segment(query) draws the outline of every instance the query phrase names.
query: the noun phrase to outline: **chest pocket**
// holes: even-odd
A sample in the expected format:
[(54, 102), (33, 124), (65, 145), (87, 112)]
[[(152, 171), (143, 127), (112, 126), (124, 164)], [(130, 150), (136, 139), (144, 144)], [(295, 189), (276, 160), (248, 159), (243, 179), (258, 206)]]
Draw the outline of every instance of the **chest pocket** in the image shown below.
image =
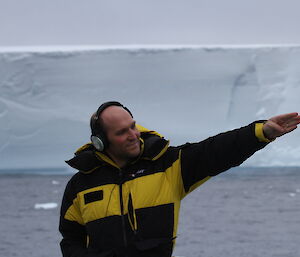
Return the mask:
[(103, 200), (103, 190), (101, 190), (97, 191), (91, 192), (84, 194), (84, 204), (93, 203), (91, 202), (99, 201)]
[(116, 215), (120, 215), (119, 196), (118, 186), (114, 184), (105, 185), (89, 189), (79, 193), (80, 205), (80, 210), (85, 224), (89, 222), (93, 221), (110, 216)]

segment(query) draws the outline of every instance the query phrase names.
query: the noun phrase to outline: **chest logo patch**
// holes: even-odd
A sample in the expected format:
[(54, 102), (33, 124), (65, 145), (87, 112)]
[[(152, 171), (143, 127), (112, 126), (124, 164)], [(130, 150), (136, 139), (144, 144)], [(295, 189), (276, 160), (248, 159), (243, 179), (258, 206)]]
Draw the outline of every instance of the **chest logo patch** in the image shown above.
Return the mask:
[(140, 169), (142, 170), (139, 170), (135, 173), (136, 175), (144, 173), (145, 169)]

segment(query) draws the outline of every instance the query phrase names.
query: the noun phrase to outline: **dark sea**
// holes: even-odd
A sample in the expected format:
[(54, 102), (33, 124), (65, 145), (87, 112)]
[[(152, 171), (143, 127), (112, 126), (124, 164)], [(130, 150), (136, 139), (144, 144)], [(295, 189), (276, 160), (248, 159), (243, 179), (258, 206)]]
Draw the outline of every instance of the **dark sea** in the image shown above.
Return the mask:
[[(185, 198), (182, 203), (178, 234), (174, 255), (188, 257), (300, 257), (300, 168), (284, 168), (235, 168), (211, 179)], [(59, 245), (61, 238), (58, 229), (60, 203), (66, 183), (72, 175), (58, 170), (38, 170), (32, 171), (28, 170), (24, 172), (16, 171), (0, 172), (0, 199), (1, 203), (0, 216), (0, 257), (57, 257), (61, 256)]]

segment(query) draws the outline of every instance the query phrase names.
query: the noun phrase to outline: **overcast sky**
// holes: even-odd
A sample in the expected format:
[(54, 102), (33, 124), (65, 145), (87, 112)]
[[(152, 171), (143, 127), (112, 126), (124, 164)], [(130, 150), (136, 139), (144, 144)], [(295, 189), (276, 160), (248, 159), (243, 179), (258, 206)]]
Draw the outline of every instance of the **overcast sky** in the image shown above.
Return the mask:
[(61, 45), (98, 45), (141, 44), (199, 44), (203, 45), (216, 44), (300, 44), (300, 17), (299, 13), (300, 7), (300, 0), (152, 0), (25, 0), (0, 0), (0, 46)]

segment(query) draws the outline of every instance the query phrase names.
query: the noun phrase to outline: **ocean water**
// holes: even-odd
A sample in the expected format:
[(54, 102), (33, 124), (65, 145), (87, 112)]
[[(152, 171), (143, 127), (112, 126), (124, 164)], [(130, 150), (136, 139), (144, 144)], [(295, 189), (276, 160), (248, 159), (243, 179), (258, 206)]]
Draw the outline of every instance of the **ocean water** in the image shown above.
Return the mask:
[[(174, 255), (189, 257), (279, 257), (300, 257), (300, 168), (294, 168), (237, 168), (215, 177), (210, 180), (186, 197), (182, 203), (178, 234)], [(24, 174), (16, 171), (9, 174), (2, 171), (0, 178), (0, 200), (2, 205), (0, 209), (0, 224), (1, 228), (0, 245), (0, 257), (61, 257), (59, 246), (60, 236), (58, 229), (60, 203), (66, 183), (71, 176), (58, 171), (52, 174), (50, 170), (31, 173), (29, 170)]]

